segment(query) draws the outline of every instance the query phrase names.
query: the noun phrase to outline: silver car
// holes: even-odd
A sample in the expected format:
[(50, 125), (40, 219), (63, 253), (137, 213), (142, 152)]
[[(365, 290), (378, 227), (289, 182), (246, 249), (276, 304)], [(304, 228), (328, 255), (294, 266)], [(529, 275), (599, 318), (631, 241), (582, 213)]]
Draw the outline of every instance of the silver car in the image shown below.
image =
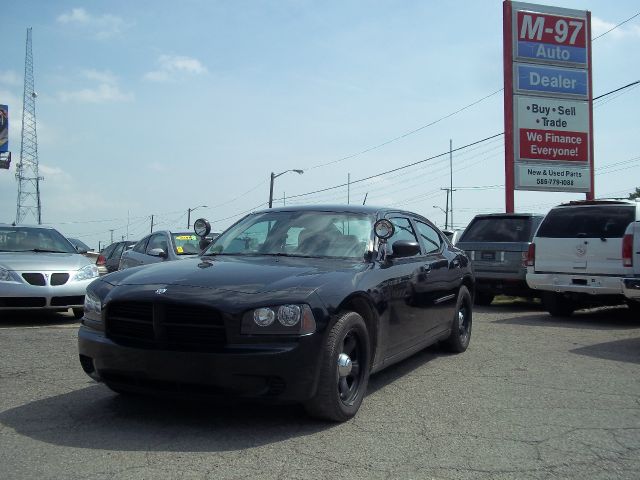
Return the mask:
[(83, 315), (84, 297), (87, 285), (98, 277), (98, 267), (86, 257), (80, 254), (70, 242), (55, 229), (41, 226), (16, 226), (0, 224), (0, 310), (42, 310), (65, 311), (71, 308), (76, 319)]

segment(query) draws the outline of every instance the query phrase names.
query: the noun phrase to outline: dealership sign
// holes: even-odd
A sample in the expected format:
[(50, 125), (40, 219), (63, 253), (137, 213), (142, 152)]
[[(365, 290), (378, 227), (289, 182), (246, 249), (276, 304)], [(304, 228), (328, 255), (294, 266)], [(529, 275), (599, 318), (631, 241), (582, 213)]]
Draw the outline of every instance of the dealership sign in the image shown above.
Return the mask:
[(0, 153), (7, 152), (8, 150), (8, 105), (0, 105)]
[(507, 211), (513, 211), (513, 189), (593, 193), (593, 163), (592, 106), (590, 48), (590, 12), (517, 2), (508, 1), (504, 3), (505, 145), (505, 159)]

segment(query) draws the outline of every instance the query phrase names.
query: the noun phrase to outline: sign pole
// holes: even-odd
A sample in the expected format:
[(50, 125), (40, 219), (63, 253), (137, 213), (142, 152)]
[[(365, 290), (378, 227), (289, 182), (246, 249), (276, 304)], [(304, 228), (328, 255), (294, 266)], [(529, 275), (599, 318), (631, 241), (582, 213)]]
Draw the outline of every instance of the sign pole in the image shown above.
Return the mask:
[(504, 139), (505, 143), (505, 213), (514, 213), (514, 150), (513, 127), (513, 57), (512, 52), (513, 48), (512, 43), (512, 6), (510, 0), (503, 1), (503, 52), (504, 90), (504, 127), (505, 135)]
[[(589, 144), (590, 151), (589, 155), (590, 165), (590, 191), (586, 193), (586, 200), (594, 200), (595, 196), (594, 160), (594, 146), (593, 111), (593, 103), (592, 80), (592, 50), (591, 45), (589, 42), (588, 55), (588, 80), (589, 88), (588, 92), (589, 114), (589, 132), (590, 146)], [(586, 11), (586, 38), (591, 39), (591, 11)]]

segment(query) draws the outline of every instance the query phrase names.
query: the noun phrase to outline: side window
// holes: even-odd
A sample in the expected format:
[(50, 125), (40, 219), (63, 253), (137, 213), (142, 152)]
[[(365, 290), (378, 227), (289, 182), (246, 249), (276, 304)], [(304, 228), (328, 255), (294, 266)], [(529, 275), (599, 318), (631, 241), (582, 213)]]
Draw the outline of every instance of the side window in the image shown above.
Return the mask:
[(115, 258), (120, 258), (122, 254), (123, 248), (124, 250), (124, 243), (119, 243), (113, 251), (113, 254), (109, 256)]
[(393, 246), (393, 243), (399, 240), (405, 240), (418, 243), (418, 240), (416, 236), (413, 228), (408, 218), (402, 217), (390, 217), (389, 219), (393, 224), (395, 228), (394, 234), (388, 241), (388, 246)]
[(114, 243), (105, 248), (100, 254), (106, 258), (109, 258), (116, 247), (118, 245)]
[(436, 231), (430, 226), (420, 221), (416, 221), (416, 227), (426, 249), (426, 253), (433, 253), (439, 251), (441, 247), (442, 242), (441, 238)]
[(156, 248), (160, 248), (164, 250), (164, 251), (168, 253), (168, 246), (166, 238), (163, 234), (158, 234), (151, 236), (146, 249), (147, 255), (152, 249)]
[(138, 253), (145, 253), (146, 247), (150, 237), (146, 237), (141, 240), (134, 246), (132, 250)]

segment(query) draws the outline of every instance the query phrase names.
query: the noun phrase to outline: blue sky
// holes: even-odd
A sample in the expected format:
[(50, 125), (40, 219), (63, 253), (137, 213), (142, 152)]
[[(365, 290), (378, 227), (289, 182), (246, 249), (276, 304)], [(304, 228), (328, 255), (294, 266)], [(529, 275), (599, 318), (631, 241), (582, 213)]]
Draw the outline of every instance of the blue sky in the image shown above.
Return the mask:
[[(502, 62), (502, 1), (492, 1), (245, 1), (22, 1), (2, 4), (3, 37), (0, 70), (0, 103), (10, 105), (10, 143), (14, 166), (18, 161), (26, 28), (32, 26), (39, 151), (43, 221), (94, 246), (124, 235), (136, 240), (148, 232), (152, 213), (159, 228), (186, 229), (187, 208), (208, 204), (191, 215), (208, 217), (217, 231), (225, 228), (242, 214), (268, 201), (270, 172), (304, 168), (305, 174), (286, 173), (275, 181), (276, 206), (287, 197), (346, 183), (349, 174), (353, 181), (448, 151), (450, 138), (455, 148), (503, 131)], [(632, 88), (598, 103), (594, 109), (596, 196), (626, 196), (640, 184), (639, 124), (640, 88)], [(445, 193), (439, 189), (449, 185), (447, 157), (351, 186), (351, 202), (396, 206), (416, 211), (443, 225)], [(454, 155), (454, 223), (462, 227), (477, 213), (504, 211), (504, 139), (500, 137)], [(593, 43), (593, 91), (596, 96), (640, 79), (640, 20), (639, 16)], [(592, 11), (594, 37), (640, 11), (637, 1), (550, 1), (546, 4)], [(584, 198), (583, 194), (520, 192), (515, 195), (516, 210), (543, 212), (561, 201)], [(13, 169), (0, 171), (0, 221), (13, 222), (16, 212), (17, 184)], [(346, 186), (326, 192), (292, 199), (286, 203), (347, 203)], [(485, 100), (429, 127), (365, 153), (359, 153), (425, 126), (489, 95)]]

